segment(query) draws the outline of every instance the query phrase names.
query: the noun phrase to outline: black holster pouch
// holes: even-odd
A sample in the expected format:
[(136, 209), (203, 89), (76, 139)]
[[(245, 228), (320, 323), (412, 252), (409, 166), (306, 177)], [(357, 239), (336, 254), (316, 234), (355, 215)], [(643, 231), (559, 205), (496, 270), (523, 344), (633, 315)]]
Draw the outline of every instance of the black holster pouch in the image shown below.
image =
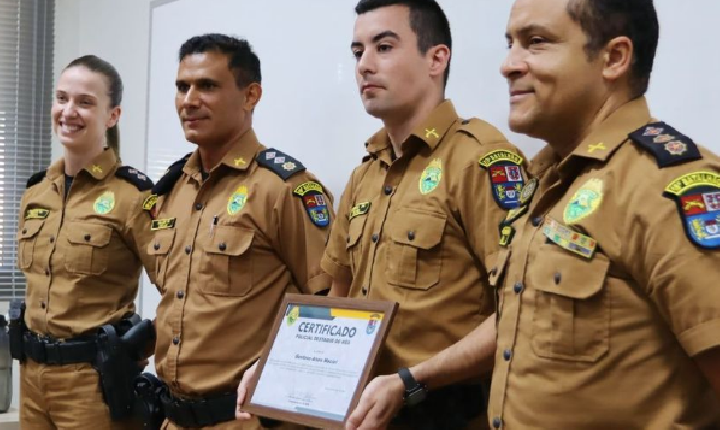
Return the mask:
[(474, 419), (487, 409), (487, 401), (488, 387), (486, 383), (469, 385), (453, 385), (429, 392), (427, 398), (421, 403), (412, 407), (408, 406), (404, 407), (393, 420), (393, 424), (406, 426), (418, 430), (460, 430), (467, 429), (473, 419)]
[(164, 411), (160, 400), (163, 390), (167, 388), (156, 376), (150, 373), (142, 373), (134, 379), (134, 392), (137, 402), (135, 411), (135, 415), (143, 424), (143, 430), (160, 430), (165, 418)]
[(132, 417), (136, 404), (134, 393), (134, 380), (143, 370), (140, 366), (140, 362), (144, 360), (144, 352), (148, 343), (155, 341), (155, 331), (151, 320), (140, 320), (139, 315), (135, 314), (115, 325), (105, 325), (98, 329), (97, 340), (97, 359), (95, 365), (98, 370), (103, 397), (109, 408), (111, 419), (115, 421), (125, 420)]
[(24, 301), (16, 299), (10, 302), (9, 315), (9, 345), (12, 358), (22, 362), (26, 359), (24, 351), (24, 338), (27, 331), (27, 327), (24, 319), (26, 306)]

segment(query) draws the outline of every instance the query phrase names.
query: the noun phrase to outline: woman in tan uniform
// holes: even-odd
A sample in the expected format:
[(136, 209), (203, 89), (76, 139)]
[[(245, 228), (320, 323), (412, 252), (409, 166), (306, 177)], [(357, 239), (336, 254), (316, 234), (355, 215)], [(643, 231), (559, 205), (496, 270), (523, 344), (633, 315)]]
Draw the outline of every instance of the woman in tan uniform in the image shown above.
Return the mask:
[[(22, 198), (19, 226), (19, 265), (27, 279), (25, 322), (27, 328), (21, 342), (23, 355), (20, 376), (20, 424), (23, 429), (120, 429), (134, 427), (128, 420), (113, 420), (102, 390), (110, 388), (104, 378), (100, 384), (98, 349), (104, 351), (97, 339), (102, 326), (127, 327), (135, 311), (134, 301), (143, 262), (151, 277), (155, 275), (150, 262), (140, 251), (147, 247), (151, 221), (149, 213), (143, 210), (144, 199), (148, 197), (152, 183), (143, 173), (119, 163), (117, 125), (121, 112), (122, 81), (113, 65), (95, 56), (83, 56), (71, 62), (59, 77), (51, 113), (54, 132), (64, 147), (64, 156), (45, 171), (33, 175)], [(116, 395), (119, 388), (116, 384), (108, 395)]]

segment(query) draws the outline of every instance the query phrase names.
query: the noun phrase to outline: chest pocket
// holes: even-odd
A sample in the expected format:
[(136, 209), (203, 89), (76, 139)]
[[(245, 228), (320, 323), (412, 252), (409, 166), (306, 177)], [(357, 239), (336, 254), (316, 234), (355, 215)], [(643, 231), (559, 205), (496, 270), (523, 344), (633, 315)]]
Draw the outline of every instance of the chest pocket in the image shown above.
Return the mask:
[(389, 235), (391, 240), (388, 246), (386, 265), (386, 279), (390, 284), (412, 289), (427, 290), (438, 283), (442, 264), (441, 245), (446, 219), (444, 214), (415, 211), (403, 211), (395, 215), (395, 221), (388, 228)]
[(109, 252), (108, 245), (110, 242), (113, 229), (109, 226), (79, 222), (69, 222), (66, 226), (69, 246), (65, 258), (65, 265), (68, 272), (89, 275), (99, 275), (106, 271), (109, 261)]
[(357, 273), (357, 264), (362, 254), (362, 245), (361, 240), (368, 215), (364, 214), (356, 217), (349, 221), (349, 225), (348, 238), (347, 236), (346, 249), (350, 256), (351, 269), (352, 273)]
[(173, 227), (173, 229), (161, 230), (155, 232), (153, 241), (148, 244), (147, 249), (147, 253), (155, 257), (155, 271), (156, 269), (155, 278), (156, 284), (163, 292), (165, 283), (168, 264), (168, 258), (169, 252), (173, 245), (176, 231)]
[(19, 256), (18, 261), (20, 269), (28, 269), (32, 264), (35, 251), (35, 246), (39, 233), (41, 230), (45, 220), (27, 220), (24, 225), (18, 236), (19, 246)]
[(547, 358), (583, 362), (596, 362), (608, 352), (610, 340), (610, 301), (605, 282), (610, 264), (607, 256), (596, 252), (591, 261), (574, 255), (552, 244), (544, 244), (541, 248), (528, 276), (529, 283), (536, 292), (533, 320), (532, 346), (536, 355)]
[(253, 285), (251, 252), (250, 248), (254, 237), (254, 231), (241, 227), (220, 225), (215, 228), (214, 235), (202, 244), (202, 251), (198, 274), (198, 287), (202, 292), (213, 295), (226, 296), (246, 296), (251, 290)]

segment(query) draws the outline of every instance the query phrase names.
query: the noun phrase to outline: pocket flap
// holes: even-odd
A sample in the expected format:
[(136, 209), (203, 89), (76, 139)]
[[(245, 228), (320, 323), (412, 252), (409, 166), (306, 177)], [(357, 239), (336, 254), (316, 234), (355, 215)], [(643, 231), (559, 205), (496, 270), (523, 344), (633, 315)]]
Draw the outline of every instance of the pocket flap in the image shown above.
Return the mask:
[(220, 225), (215, 227), (214, 235), (210, 240), (205, 250), (209, 254), (218, 254), (232, 256), (239, 256), (246, 252), (249, 248), (252, 242), (254, 235), (254, 231), (249, 229), (233, 226), (224, 226)]
[(602, 253), (596, 252), (592, 259), (588, 260), (564, 250), (556, 246), (548, 244), (542, 247), (536, 256), (529, 281), (534, 288), (541, 291), (575, 299), (588, 299), (602, 290), (610, 264), (608, 257)]
[(163, 230), (156, 231), (154, 235), (154, 239), (149, 243), (147, 247), (147, 251), (149, 255), (166, 255), (169, 251), (173, 244), (175, 235), (175, 229), (169, 229)]
[(362, 235), (363, 230), (367, 219), (367, 215), (363, 215), (352, 219), (349, 223), (349, 230), (346, 245), (346, 249), (356, 245)]
[(110, 241), (112, 233), (112, 228), (104, 225), (75, 222), (67, 224), (68, 236), (68, 242), (75, 244), (84, 244), (99, 247), (106, 246)]
[(36, 236), (41, 229), (44, 223), (44, 220), (26, 220), (24, 226), (20, 231), (18, 236), (19, 240), (28, 239), (32, 238), (32, 237)]
[(389, 230), (390, 237), (394, 242), (422, 249), (430, 249), (439, 244), (443, 236), (446, 219), (445, 214), (414, 211), (403, 211), (394, 215), (399, 219)]

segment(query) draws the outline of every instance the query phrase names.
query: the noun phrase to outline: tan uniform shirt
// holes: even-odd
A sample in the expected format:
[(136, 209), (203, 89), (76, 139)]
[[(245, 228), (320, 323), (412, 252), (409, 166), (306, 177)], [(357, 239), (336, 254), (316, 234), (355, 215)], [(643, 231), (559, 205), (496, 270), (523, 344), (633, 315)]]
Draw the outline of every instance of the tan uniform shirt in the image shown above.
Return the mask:
[[(703, 249), (698, 245), (720, 247), (720, 159), (701, 147), (702, 160), (683, 160), (697, 149), (691, 141), (663, 123), (653, 124), (644, 97), (626, 104), (606, 120), (564, 160), (560, 161), (548, 146), (531, 162), (531, 171), (540, 181), (527, 213), (512, 223), (516, 230), (509, 249), (502, 250), (498, 258), (498, 270), (490, 281), (500, 286), (500, 309), (497, 353), (488, 415), (493, 426), (505, 428), (640, 429), (707, 428), (720, 426), (720, 403), (691, 357), (720, 344), (720, 249)], [(634, 135), (647, 144), (647, 148), (627, 137), (638, 129)], [(694, 172), (710, 172), (706, 175), (677, 179)], [(660, 169), (658, 164), (662, 161), (681, 162)], [(677, 198), (665, 188), (682, 195)], [(680, 215), (689, 209), (693, 215)]]
[[(404, 145), (404, 155), (394, 161), (392, 148), (383, 129), (366, 144), (370, 155), (352, 174), (340, 201), (339, 212), (322, 263), (323, 269), (335, 277), (345, 274), (353, 277), (349, 296), (399, 302), (399, 309), (388, 336), (378, 367), (379, 374), (395, 373), (399, 367), (408, 367), (425, 360), (458, 341), (480, 324), (494, 310), (494, 293), (488, 286), (486, 269), (498, 247), (498, 226), (506, 212), (499, 203), (511, 207), (523, 180), (518, 152), (497, 129), (479, 120), (461, 121), (450, 101), (445, 101), (436, 108), (424, 124), (414, 131)], [(495, 164), (482, 167), (479, 161), (490, 154)], [(502, 186), (502, 200), (496, 203), (493, 192)], [(515, 155), (514, 162), (501, 161), (509, 152)], [(490, 170), (496, 173), (495, 184), (491, 183)]]
[[(155, 354), (158, 374), (177, 395), (198, 396), (213, 392), (235, 391), (244, 371), (259, 355), (267, 339), (280, 303), (286, 292), (313, 293), (330, 288), (331, 279), (320, 268), (319, 262), (330, 228), (316, 225), (303, 203), (312, 192), (304, 197), (298, 195), (311, 188), (322, 190), (314, 176), (306, 171), (295, 173), (285, 181), (272, 170), (258, 165), (257, 156), (267, 157), (287, 172), (300, 163), (276, 152), (264, 152), (253, 131), (248, 131), (232, 148), (204, 181), (198, 152), (194, 152), (182, 169), (182, 175), (168, 194), (159, 198), (156, 205), (154, 240), (147, 251), (157, 258), (157, 283), (162, 297), (156, 313), (157, 338)], [(315, 208), (325, 206), (327, 217), (332, 215), (332, 197), (323, 192), (312, 197)]]
[[(105, 324), (119, 321), (121, 317), (133, 311), (143, 257), (149, 273), (154, 275), (154, 261), (144, 257), (144, 251), (150, 238), (149, 217), (142, 205), (150, 190), (140, 192), (136, 185), (115, 175), (119, 166), (114, 151), (106, 150), (76, 176), (65, 201), (65, 185), (64, 160), (59, 160), (49, 168), (43, 180), (26, 191), (21, 201), (18, 254), (18, 263), (26, 278), (26, 323), (31, 331), (60, 338), (74, 337)], [(134, 170), (139, 182), (149, 184), (149, 179)]]

